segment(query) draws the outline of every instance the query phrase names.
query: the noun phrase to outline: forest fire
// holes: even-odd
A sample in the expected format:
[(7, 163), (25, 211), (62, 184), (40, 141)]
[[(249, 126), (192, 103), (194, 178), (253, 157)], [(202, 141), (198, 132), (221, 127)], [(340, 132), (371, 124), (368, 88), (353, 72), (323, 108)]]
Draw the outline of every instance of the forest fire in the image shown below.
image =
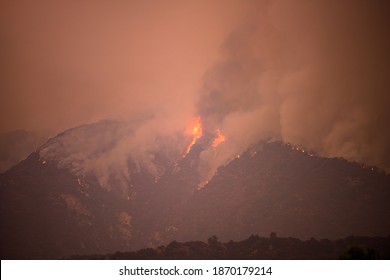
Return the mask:
[[(197, 141), (197, 140), (203, 136), (203, 130), (201, 120), (202, 119), (198, 116), (194, 121), (192, 129), (188, 129), (188, 134), (192, 135), (192, 140), (185, 151), (182, 156), (182, 158), (185, 158), (188, 154), (194, 145)], [(220, 129), (216, 129), (216, 135), (211, 145), (211, 147), (215, 149), (222, 143), (226, 141), (226, 136), (221, 133)]]
[(203, 134), (202, 126), (200, 117), (197, 117), (194, 122), (194, 125), (191, 132), (192, 136), (192, 140), (191, 142), (184, 153), (182, 157), (185, 158), (191, 149), (192, 147), (196, 142)]
[(217, 136), (214, 140), (212, 144), (212, 147), (215, 148), (217, 147), (222, 143), (226, 141), (226, 137), (222, 134), (221, 133), (219, 129), (217, 129)]
[(209, 181), (207, 180), (206, 180), (202, 182), (197, 186), (197, 190), (201, 190), (202, 189), (207, 185)]

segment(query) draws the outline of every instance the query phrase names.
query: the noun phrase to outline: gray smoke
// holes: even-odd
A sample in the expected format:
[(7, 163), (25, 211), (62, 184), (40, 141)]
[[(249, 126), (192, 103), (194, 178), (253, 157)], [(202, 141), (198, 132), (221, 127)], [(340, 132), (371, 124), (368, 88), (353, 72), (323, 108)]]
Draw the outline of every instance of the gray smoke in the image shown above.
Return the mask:
[(378, 166), (390, 171), (390, 132), (387, 120), (390, 120), (390, 112), (388, 108), (390, 87), (387, 76), (389, 64), (389, 33), (388, 6), (385, 2), (355, 1), (256, 1), (248, 3), (248, 11), (241, 23), (229, 36), (222, 46), (223, 58), (207, 72), (198, 104), (198, 111), (204, 120), (208, 131), (212, 133), (218, 128), (230, 139), (221, 146), (217, 158), (210, 150), (203, 153), (203, 159), (214, 161), (214, 170), (218, 165), (223, 164), (260, 139), (276, 138), (298, 145), (302, 145), (322, 155), (332, 157), (341, 157)]
[[(167, 45), (157, 57), (164, 63), (158, 65), (153, 58), (148, 60), (149, 70), (157, 69), (153, 79), (142, 79), (133, 85), (143, 84), (147, 87), (131, 88), (126, 98), (115, 100), (110, 94), (102, 93), (103, 98), (86, 98), (88, 104), (92, 99), (100, 104), (97, 108), (104, 108), (107, 100), (111, 112), (117, 110), (125, 111), (124, 118), (132, 119), (134, 114), (152, 111), (153, 117), (134, 126), (134, 122), (125, 122), (103, 133), (79, 130), (65, 134), (61, 143), (52, 143), (41, 150), (41, 157), (54, 158), (62, 154), (61, 165), (69, 167), (78, 174), (91, 172), (97, 175), (102, 185), (107, 186), (111, 176), (126, 184), (133, 173), (145, 168), (152, 174), (159, 176), (163, 171), (156, 162), (155, 153), (162, 150), (176, 156), (183, 152), (190, 141), (188, 133), (192, 118), (200, 114), (206, 134), (215, 136), (218, 128), (227, 140), (216, 148), (211, 147), (200, 154), (203, 161), (201, 168), (203, 179), (208, 180), (219, 166), (225, 164), (261, 139), (278, 139), (313, 150), (323, 156), (342, 157), (390, 170), (390, 132), (388, 123), (390, 119), (389, 100), (390, 87), (388, 78), (390, 39), (388, 4), (384, 1), (346, 1), (273, 0), (269, 1), (247, 1), (229, 2), (228, 8), (235, 11), (230, 23), (223, 26), (230, 31), (223, 30), (214, 34), (229, 34), (221, 44), (220, 57), (205, 73), (200, 91), (196, 91), (195, 79), (183, 78), (181, 67), (201, 69), (206, 62), (196, 66), (189, 63), (183, 64), (183, 59), (195, 51), (182, 52), (177, 58), (173, 46), (188, 46), (175, 34), (189, 35), (181, 29), (169, 36), (173, 43)], [(111, 87), (124, 73), (105, 70), (92, 81), (105, 80), (112, 92), (116, 91)], [(169, 20), (166, 30), (180, 26), (181, 14), (176, 14), (177, 19), (160, 18), (159, 23)], [(224, 8), (223, 1), (213, 3), (213, 11)], [(167, 38), (156, 36), (158, 29), (152, 29), (151, 38)], [(136, 166), (129, 169), (129, 157)], [(203, 3), (197, 13), (203, 10), (208, 5)], [(81, 114), (90, 116), (90, 112), (86, 110)], [(139, 65), (143, 66), (145, 62), (140, 60)], [(116, 57), (117, 61), (122, 61), (122, 57)], [(130, 73), (137, 73), (141, 67)], [(188, 23), (188, 28), (196, 26)], [(120, 35), (117, 42), (122, 42)], [(150, 52), (152, 58), (156, 53)]]
[(114, 186), (126, 192), (131, 181), (131, 174), (137, 174), (142, 171), (147, 172), (156, 178), (165, 172), (165, 166), (158, 162), (157, 156), (168, 159), (175, 159), (180, 157), (185, 145), (188, 141), (183, 131), (176, 130), (176, 126), (171, 123), (164, 123), (153, 116), (133, 121), (102, 121), (92, 124), (80, 126), (66, 131), (50, 140), (38, 150), (42, 162), (52, 160), (61, 168), (67, 169), (81, 178), (85, 176), (92, 175), (96, 177), (100, 185), (110, 191)]

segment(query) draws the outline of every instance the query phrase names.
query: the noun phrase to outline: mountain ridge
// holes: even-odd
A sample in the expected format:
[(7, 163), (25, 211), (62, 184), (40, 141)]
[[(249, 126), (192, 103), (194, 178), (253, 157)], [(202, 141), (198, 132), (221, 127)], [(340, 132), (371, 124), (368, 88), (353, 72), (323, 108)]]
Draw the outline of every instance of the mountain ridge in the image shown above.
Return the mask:
[[(102, 186), (101, 181), (92, 173), (76, 172), (54, 158), (43, 158), (39, 149), (5, 173), (0, 175), (1, 221), (1, 258), (60, 258), (66, 256), (100, 254), (121, 250), (129, 251), (166, 244), (172, 241), (207, 240), (208, 236), (217, 235), (222, 241), (241, 240), (252, 234), (266, 236), (273, 230), (280, 235), (303, 239), (318, 238), (340, 239), (350, 235), (387, 236), (390, 232), (390, 207), (388, 203), (390, 196), (390, 176), (382, 171), (338, 158), (323, 158), (287, 143), (276, 141), (261, 141), (252, 146), (225, 165), (218, 168), (212, 178), (202, 186), (201, 167), (201, 153), (213, 142), (206, 136), (198, 140), (187, 155), (156, 149), (153, 159), (164, 169), (158, 175), (147, 168), (137, 166), (136, 161), (127, 159), (126, 163), (131, 171), (127, 177), (111, 178), (107, 181), (115, 187)], [(106, 128), (116, 122), (104, 122), (104, 133), (95, 125), (96, 133), (108, 134), (116, 128)], [(88, 138), (84, 132), (82, 142), (89, 143)], [(77, 137), (72, 138), (77, 146)]]

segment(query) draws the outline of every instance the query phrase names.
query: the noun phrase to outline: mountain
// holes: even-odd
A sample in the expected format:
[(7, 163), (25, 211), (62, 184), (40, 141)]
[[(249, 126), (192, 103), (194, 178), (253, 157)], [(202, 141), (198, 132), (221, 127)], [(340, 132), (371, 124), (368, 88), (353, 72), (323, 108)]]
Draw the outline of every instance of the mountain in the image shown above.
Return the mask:
[(44, 143), (48, 139), (49, 132), (34, 132), (22, 130), (17, 130), (9, 132), (0, 134), (0, 173), (3, 173), (16, 164), (27, 157), (32, 151)]
[(214, 235), (224, 242), (231, 240), (242, 240), (253, 234), (267, 237), (272, 230), (280, 236), (308, 239), (312, 237), (337, 239), (352, 235), (367, 236), (388, 236), (390, 232), (390, 175), (376, 168), (350, 162), (340, 158), (324, 158), (289, 144), (278, 141), (261, 141), (218, 169), (208, 182), (202, 182), (202, 152), (210, 148), (213, 138), (206, 136), (199, 138), (186, 155), (171, 149), (172, 144), (186, 147), (167, 138), (156, 139), (157, 145), (148, 148), (146, 157), (140, 155), (139, 149), (133, 147), (128, 135), (136, 135), (136, 122), (130, 125), (112, 120), (70, 129), (51, 139), (24, 160), (0, 176), (1, 234), (1, 259), (53, 259), (76, 255), (104, 254), (119, 251), (131, 251), (164, 245), (174, 240), (180, 241), (205, 240)]

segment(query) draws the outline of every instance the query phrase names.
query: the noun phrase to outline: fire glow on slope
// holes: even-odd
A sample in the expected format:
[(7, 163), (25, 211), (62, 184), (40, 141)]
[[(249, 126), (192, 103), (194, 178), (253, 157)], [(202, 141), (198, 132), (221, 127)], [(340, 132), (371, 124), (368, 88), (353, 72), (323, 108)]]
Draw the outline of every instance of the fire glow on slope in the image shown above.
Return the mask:
[[(213, 152), (215, 158), (216, 154), (216, 150), (218, 146), (222, 143), (227, 141), (227, 140), (226, 136), (221, 133), (220, 129), (218, 129), (217, 128), (215, 137), (211, 145), (212, 150), (213, 148), (214, 154)], [(213, 177), (215, 173), (213, 172), (211, 172), (206, 178), (206, 179), (199, 184), (197, 188), (199, 190), (203, 188), (208, 184), (209, 180)]]
[(220, 144), (226, 141), (226, 137), (222, 134), (221, 133), (219, 129), (217, 129), (217, 136), (214, 140), (212, 144), (213, 149), (214, 148), (217, 148)]
[(194, 125), (191, 132), (192, 136), (192, 140), (190, 144), (187, 148), (182, 157), (185, 158), (191, 149), (192, 147), (196, 142), (203, 134), (202, 126), (200, 117), (197, 117), (194, 122)]

